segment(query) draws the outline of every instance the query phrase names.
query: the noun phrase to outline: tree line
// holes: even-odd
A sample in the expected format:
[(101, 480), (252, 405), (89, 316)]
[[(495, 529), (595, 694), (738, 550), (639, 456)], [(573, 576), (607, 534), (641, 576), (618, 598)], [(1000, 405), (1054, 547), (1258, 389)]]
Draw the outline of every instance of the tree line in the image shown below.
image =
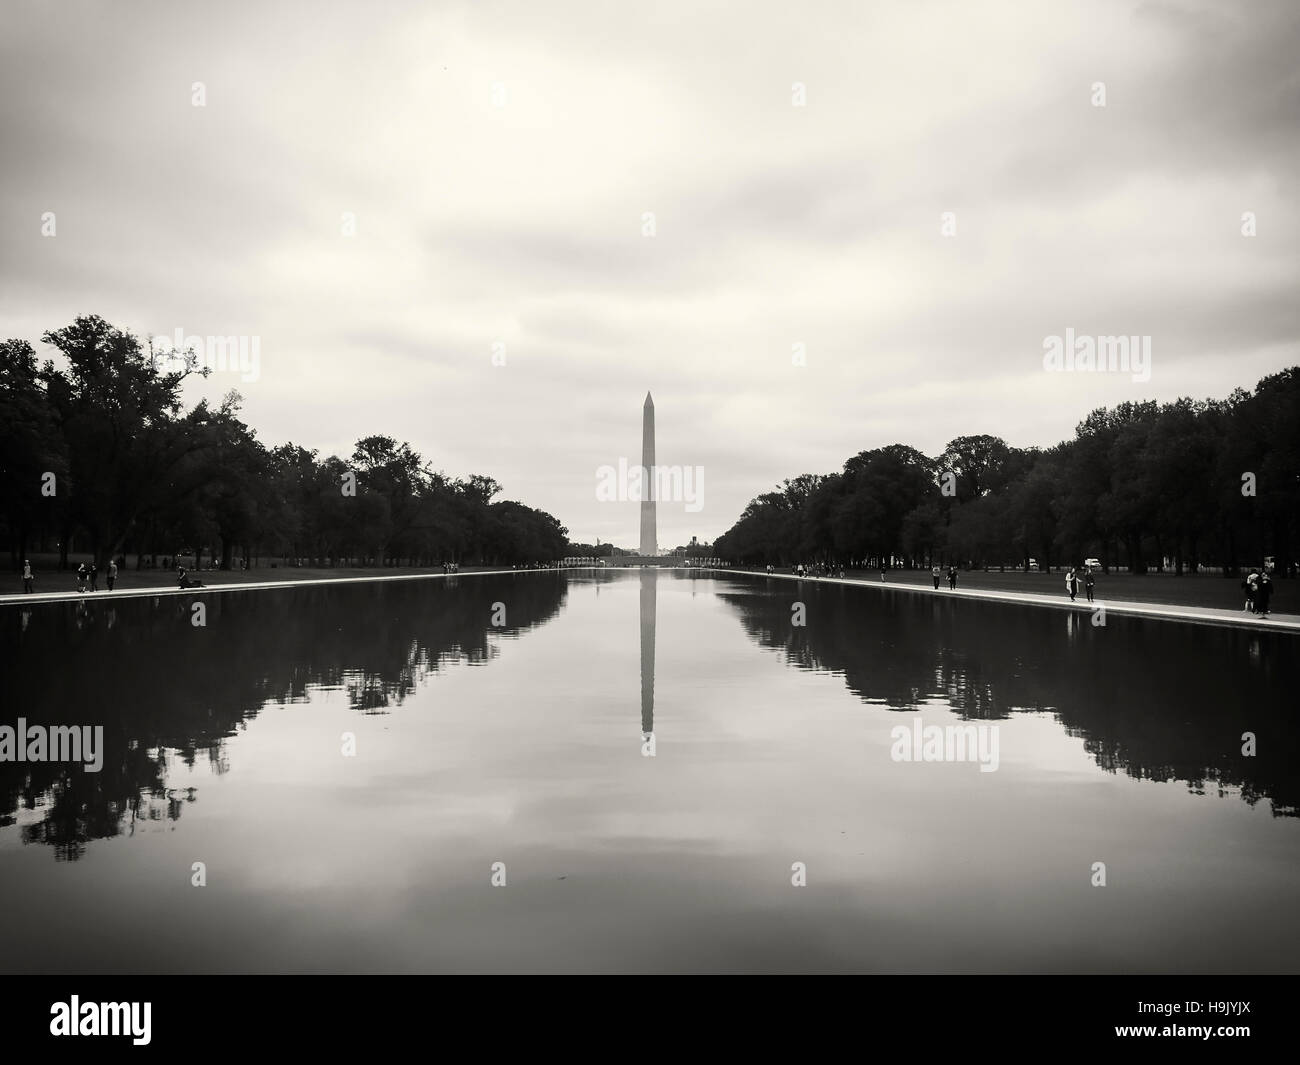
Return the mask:
[(180, 389), (188, 376), (210, 374), (193, 353), (157, 358), (152, 345), (96, 316), (81, 316), (66, 328), (46, 332), (41, 339), (59, 352), (67, 366), (39, 365), (31, 344), (18, 338), (0, 342), (0, 535), (7, 539), (15, 567), (30, 553), (57, 550), (63, 568), (70, 550), (89, 551), (99, 565), (128, 552), (151, 557), (207, 547), (220, 568), (277, 558), (322, 564), (427, 565), (445, 562), (496, 564), (555, 560), (566, 553), (567, 531), (554, 516), (518, 502), (495, 499), (502, 487), (489, 476), (447, 477), (408, 445), (383, 434), (364, 437), (347, 460), (291, 443), (268, 447), (238, 416), (242, 399), (233, 389), (215, 408), (205, 400), (185, 410)]
[(883, 558), (905, 566), (1029, 567), (1031, 557), (1044, 567), (1096, 557), (1107, 570), (1117, 566), (1139, 573), (1171, 567), (1177, 574), (1212, 567), (1230, 576), (1271, 556), (1279, 573), (1294, 576), (1300, 519), (1300, 366), (1261, 379), (1252, 394), (1238, 387), (1227, 399), (1129, 402), (1092, 411), (1076, 428), (1074, 438), (1049, 448), (1017, 448), (990, 434), (952, 439), (941, 455), (931, 458), (904, 444), (894, 444), (853, 455), (838, 473), (800, 475), (755, 498), (714, 547), (719, 556), (741, 564), (787, 564), (798, 561), (877, 562)]

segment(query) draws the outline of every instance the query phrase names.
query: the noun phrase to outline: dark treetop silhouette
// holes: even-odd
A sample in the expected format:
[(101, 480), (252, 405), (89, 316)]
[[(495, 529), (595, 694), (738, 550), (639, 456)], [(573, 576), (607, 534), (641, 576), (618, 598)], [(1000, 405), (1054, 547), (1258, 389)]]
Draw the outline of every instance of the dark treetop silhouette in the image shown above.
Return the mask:
[(858, 453), (837, 474), (803, 474), (754, 499), (731, 529), (715, 542), (717, 556), (745, 564), (892, 558), (928, 568), (936, 562), (994, 566), (1027, 564), (1032, 555), (1048, 566), (1055, 560), (1073, 564), (1090, 557), (1140, 573), (1170, 558), (1176, 573), (1199, 564), (1220, 567), (1226, 575), (1275, 555), (1279, 573), (1295, 576), (1300, 528), (1300, 368), (1292, 368), (1261, 380), (1252, 395), (1240, 389), (1224, 400), (1127, 403), (1094, 411), (1078, 425), (1074, 439), (1045, 450), (1016, 448), (993, 436), (960, 436), (950, 442), (942, 455), (932, 458), (899, 443)]
[[(91, 552), (100, 569), (118, 554), (171, 555), (183, 546), (220, 545), (220, 567), (229, 569), (236, 554), (254, 562), (261, 556), (369, 563), (409, 562), (428, 565), (448, 560), (497, 564), (559, 559), (566, 553), (567, 531), (553, 516), (513, 501), (492, 501), (502, 488), (489, 476), (454, 479), (432, 469), (409, 445), (380, 434), (362, 438), (348, 461), (290, 443), (269, 447), (237, 416), (242, 400), (233, 390), (215, 410), (205, 401), (185, 412), (180, 387), (190, 374), (208, 375), (195, 359), (156, 358), (140, 339), (92, 315), (43, 336), (67, 361), (61, 370), (50, 359), (39, 369), (31, 344), (21, 340), (0, 341), (0, 538), (8, 543), (15, 569), (30, 552), (58, 547), (65, 566), (70, 545)], [(342, 491), (346, 475), (355, 476), (354, 492)]]

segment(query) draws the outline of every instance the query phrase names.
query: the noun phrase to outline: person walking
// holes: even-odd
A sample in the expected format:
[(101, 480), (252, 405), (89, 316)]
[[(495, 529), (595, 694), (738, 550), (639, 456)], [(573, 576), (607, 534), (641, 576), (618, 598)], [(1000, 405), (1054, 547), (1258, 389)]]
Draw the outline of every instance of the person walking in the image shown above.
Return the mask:
[(118, 569), (116, 560), (110, 560), (107, 571), (107, 587), (110, 592), (113, 591), (115, 583), (117, 577)]
[(34, 573), (30, 561), (25, 558), (22, 573), (24, 593), (32, 593), (34, 590), (33, 586), (34, 582)]
[(1084, 582), (1087, 601), (1091, 604), (1094, 600), (1095, 576), (1090, 566), (1085, 572)]
[(940, 567), (937, 564), (933, 566), (932, 571), (933, 586), (935, 590), (938, 590), (940, 585), (941, 573)]
[(1258, 576), (1252, 568), (1243, 583), (1245, 591), (1245, 609), (1252, 614), (1256, 612), (1256, 595), (1258, 584)]
[(956, 590), (957, 587), (958, 573), (956, 566), (954, 564), (949, 567), (947, 575), (950, 590)]
[(1260, 575), (1259, 583), (1255, 595), (1256, 612), (1263, 617), (1267, 617), (1269, 613), (1269, 605), (1272, 593), (1272, 583), (1269, 575), (1265, 572)]
[(1075, 569), (1072, 566), (1068, 571), (1065, 578), (1066, 589), (1072, 602), (1076, 601), (1077, 589), (1077, 578)]
[(886, 581), (886, 573), (888, 564), (886, 559), (883, 556), (880, 561), (880, 571), (882, 583)]
[(88, 571), (90, 587), (90, 592), (97, 592), (97, 578), (98, 572), (96, 564), (92, 558)]
[(78, 592), (84, 594), (86, 590), (87, 576), (87, 569), (84, 562), (79, 565), (76, 573), (78, 585)]

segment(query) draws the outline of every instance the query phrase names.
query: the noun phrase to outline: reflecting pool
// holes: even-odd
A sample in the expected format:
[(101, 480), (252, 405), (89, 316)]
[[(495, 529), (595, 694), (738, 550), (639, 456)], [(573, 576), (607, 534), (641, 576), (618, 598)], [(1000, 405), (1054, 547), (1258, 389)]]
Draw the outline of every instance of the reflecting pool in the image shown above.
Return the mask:
[(808, 971), (1274, 972), (1300, 969), (1300, 736), (1296, 639), (1287, 635), (1112, 617), (934, 597), (881, 588), (646, 570), (573, 575), (555, 571), (168, 597), (0, 608), (0, 726), (103, 726), (103, 768), (53, 761), (0, 761), (0, 968), (7, 972)]

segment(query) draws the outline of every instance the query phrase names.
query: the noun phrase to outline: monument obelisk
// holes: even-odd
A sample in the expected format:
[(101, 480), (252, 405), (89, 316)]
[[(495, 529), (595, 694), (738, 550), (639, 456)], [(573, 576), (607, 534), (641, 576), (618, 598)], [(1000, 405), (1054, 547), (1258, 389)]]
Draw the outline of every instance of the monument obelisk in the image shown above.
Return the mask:
[(651, 395), (648, 391), (643, 408), (643, 443), (642, 466), (643, 470), (639, 556), (652, 557), (657, 555), (656, 516), (656, 501), (654, 497), (655, 473), (655, 436), (654, 405)]

